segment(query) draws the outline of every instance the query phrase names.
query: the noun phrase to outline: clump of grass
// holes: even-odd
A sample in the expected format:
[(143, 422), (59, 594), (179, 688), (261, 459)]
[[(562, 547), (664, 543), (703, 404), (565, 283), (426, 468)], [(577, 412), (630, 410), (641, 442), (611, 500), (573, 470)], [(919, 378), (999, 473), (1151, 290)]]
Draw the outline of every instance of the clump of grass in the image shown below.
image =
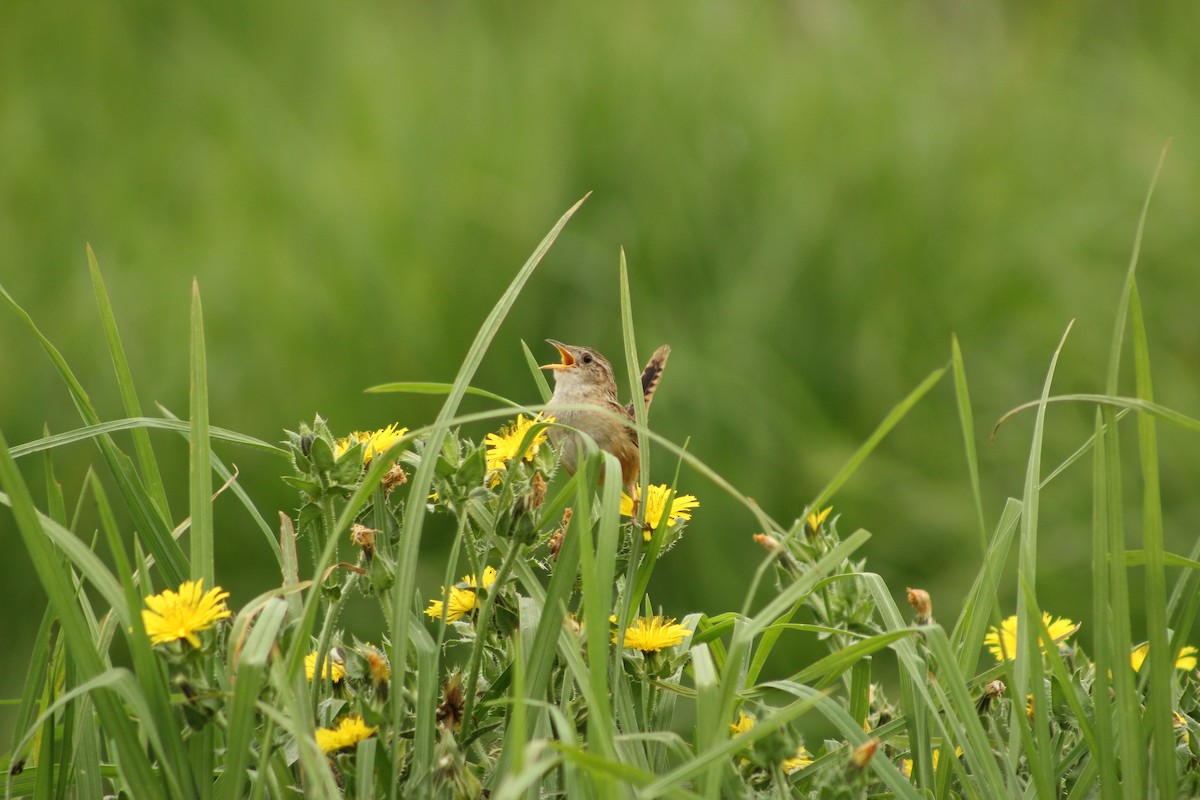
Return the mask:
[[(990, 531), (982, 511), (965, 365), (955, 342), (950, 364), (925, 378), (789, 525), (778, 522), (685, 449), (654, 436), (639, 418), (636, 432), (674, 455), (670, 480), (652, 485), (646, 459), (642, 479), (658, 500), (634, 505), (613, 481), (599, 485), (609, 456), (593, 449), (570, 479), (561, 474), (538, 407), (458, 414), (477, 368), (502, 319), (574, 208), (543, 241), (484, 323), (453, 385), (393, 384), (378, 390), (443, 392), (447, 398), (436, 421), (350, 433), (317, 418), (274, 445), (209, 426), (201, 306), (194, 292), (189, 421), (142, 416), (97, 263), (89, 262), (128, 416), (103, 422), (57, 350), (24, 317), (66, 379), (85, 427), (10, 449), (0, 436), (0, 483), (49, 600), (21, 702), (6, 787), (8, 796), (423, 797), (621, 796), (656, 797), (972, 797), (1177, 795), (1200, 792), (1196, 654), (1183, 638), (1196, 617), (1198, 557), (1163, 552), (1157, 490), (1156, 419), (1199, 430), (1200, 423), (1154, 404), (1133, 260), (1118, 317), (1107, 395), (1051, 398), (1053, 360), (1039, 401), (1023, 497), (1011, 499)], [(984, 553), (977, 579), (948, 630), (936, 621), (948, 604), (918, 589), (891, 588), (855, 553), (870, 535), (861, 529), (844, 537), (827, 503), (880, 441), (949, 370), (955, 384)], [(1094, 564), (1095, 653), (1085, 654), (1074, 638), (1079, 625), (1047, 615), (1037, 603), (1037, 506), (1042, 485), (1041, 438), (1050, 401), (1096, 402), (1096, 433), (1067, 462), (1091, 455), (1095, 475)], [(740, 610), (669, 618), (649, 595), (655, 569), (716, 491), (729, 493), (749, 510), (746, 531), (764, 550)], [(235, 610), (214, 574), (213, 475), (251, 510), (278, 560), (283, 580)], [(79, 495), (100, 508), (102, 543), (88, 541), (74, 528), (49, 455), (55, 446), (93, 438), (134, 530), (121, 529), (103, 481), (90, 473)], [(211, 448), (219, 440), (275, 452), (299, 502), (273, 529)], [(1137, 411), (1146, 525), (1142, 549), (1126, 550), (1116, 432), (1121, 415)], [(147, 430), (168, 429), (189, 438), (189, 514), (180, 521), (171, 511)], [(455, 531), (440, 587), (417, 586), (416, 565), (428, 516), (445, 516)], [(768, 658), (797, 634), (815, 634), (828, 645), (828, 655), (781, 675), (768, 674)], [(361, 594), (377, 601), (384, 623), (368, 642), (346, 635), (341, 614), (348, 597)], [(1146, 570), (1149, 642), (1135, 648), (1128, 611), (1128, 569)], [(1126, 314), (1132, 322), (1139, 397), (1114, 395)], [(14, 459), (43, 452), (49, 503), (39, 511)], [(996, 603), (1000, 576), (1016, 544), (1019, 605), (1011, 616)], [(637, 364), (624, 260), (621, 269), (627, 363)], [(805, 740), (803, 718), (816, 714), (837, 733), (824, 741)], [(899, 674), (886, 695), (875, 661), (894, 657)], [(112, 436), (131, 429), (136, 458), (127, 457)], [(1166, 567), (1184, 569), (1168, 600)], [(493, 430), (480, 441), (463, 432), (480, 422)], [(311, 567), (301, 568), (298, 551), (311, 551)], [(544, 402), (549, 389), (532, 369)]]

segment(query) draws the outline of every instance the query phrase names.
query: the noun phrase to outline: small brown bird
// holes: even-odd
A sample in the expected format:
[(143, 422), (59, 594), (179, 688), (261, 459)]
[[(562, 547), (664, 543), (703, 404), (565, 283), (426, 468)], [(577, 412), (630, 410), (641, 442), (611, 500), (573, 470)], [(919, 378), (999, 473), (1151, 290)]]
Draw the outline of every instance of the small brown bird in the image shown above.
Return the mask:
[[(540, 367), (555, 371), (555, 390), (547, 408), (547, 414), (553, 415), (557, 423), (574, 428), (589, 435), (599, 448), (614, 455), (621, 466), (621, 481), (629, 496), (635, 498), (634, 487), (640, 468), (640, 456), (636, 432), (618, 417), (630, 422), (635, 419), (633, 402), (623, 406), (618, 400), (616, 380), (611, 365), (599, 352), (587, 347), (567, 345), (552, 339), (547, 339), (561, 355), (561, 362)], [(576, 433), (560, 427), (552, 427), (548, 435), (560, 453), (561, 462), (570, 475), (575, 472), (583, 445)], [(670, 353), (670, 347), (664, 344), (654, 352), (641, 375), (642, 401), (648, 409)], [(564, 408), (564, 406), (591, 405), (608, 412)]]

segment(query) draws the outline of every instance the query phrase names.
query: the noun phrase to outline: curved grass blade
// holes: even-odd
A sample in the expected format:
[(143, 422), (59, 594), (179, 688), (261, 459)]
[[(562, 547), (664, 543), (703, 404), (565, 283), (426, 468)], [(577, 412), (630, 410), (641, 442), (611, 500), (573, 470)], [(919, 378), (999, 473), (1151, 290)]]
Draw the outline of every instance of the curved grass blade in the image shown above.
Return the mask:
[[(171, 536), (167, 521), (144, 487), (130, 459), (120, 450), (109, 436), (101, 435), (96, 441), (140, 533), (146, 542), (168, 582), (178, 585), (187, 578), (188, 568), (184, 554), (178, 544)], [(0, 295), (29, 328), (57, 369), (66, 384), (76, 407), (86, 424), (99, 425), (100, 419), (88, 395), (58, 350), (40, 330), (29, 315), (1, 285)]]
[[(1046, 404), (1069, 402), (1083, 402), (1141, 412), (1161, 419), (1193, 432), (1200, 432), (1200, 421), (1169, 408), (1144, 399), (1102, 394), (1075, 393), (1044, 398)], [(1043, 400), (1025, 402), (1005, 413), (994, 426), (992, 436), (994, 438), (999, 429), (1013, 417), (1022, 412), (1040, 406)]]
[[(102, 676), (108, 670), (103, 658), (96, 648), (89, 625), (75, 597), (75, 588), (58, 554), (44, 535), (44, 527), (25, 483), (8, 451), (6, 441), (0, 431), (0, 485), (7, 491), (18, 531), (24, 542), (35, 570), (60, 623), (62, 632), (83, 682)], [(159, 776), (154, 773), (144, 751), (137, 731), (129, 719), (120, 698), (108, 691), (98, 691), (92, 696), (106, 732), (117, 748), (123, 778), (134, 795), (151, 797), (161, 794), (162, 784)]]
[(842, 468), (818, 494), (811, 503), (812, 508), (819, 508), (826, 503), (857, 470), (868, 456), (918, 401), (933, 388), (946, 372), (946, 366), (931, 372), (914, 390), (892, 409), (863, 445), (856, 451)]
[[(455, 384), (435, 382), (392, 382), (367, 388), (365, 393), (400, 393), (434, 395), (449, 395), (455, 388)], [(466, 394), (487, 398), (520, 409), (522, 405), (498, 394), (478, 388), (467, 386), (464, 390)]]
[[(190, 430), (189, 425), (173, 417), (169, 419), (140, 417), (101, 422), (58, 434), (51, 435), (13, 447), (10, 452), (14, 459), (57, 447), (102, 436), (119, 431), (145, 429), (158, 429), (187, 434)], [(209, 427), (210, 438), (251, 447), (264, 452), (286, 457), (287, 451), (277, 446), (240, 433), (217, 427)]]
[[(585, 200), (586, 195), (563, 215), (530, 256), (496, 304), (478, 332), (431, 431), (426, 446), (429, 453), (438, 453), (449, 430), (449, 422), (455, 415), (468, 386), (501, 324), (529, 278), (568, 221)], [(412, 608), (422, 527), (426, 509), (424, 503), (409, 503), (406, 508), (400, 545), (399, 566), (391, 595), (392, 613), (389, 621), (393, 645), (396, 649), (393, 672), (393, 698), (403, 698), (407, 668), (408, 628), (412, 618)], [(412, 480), (414, 496), (422, 497), (428, 494), (433, 478), (436, 458), (423, 458)], [(396, 701), (393, 718), (393, 730), (402, 730), (405, 709), (403, 703)], [(335, 532), (338, 536), (349, 522), (342, 520)], [(392, 784), (394, 794), (399, 775), (395, 775)]]

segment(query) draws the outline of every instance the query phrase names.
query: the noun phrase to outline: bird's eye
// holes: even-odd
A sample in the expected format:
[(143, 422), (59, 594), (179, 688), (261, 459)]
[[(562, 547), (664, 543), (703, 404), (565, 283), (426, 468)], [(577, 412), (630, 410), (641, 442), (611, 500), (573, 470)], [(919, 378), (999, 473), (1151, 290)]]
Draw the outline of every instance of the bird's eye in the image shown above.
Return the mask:
[(585, 364), (589, 364), (593, 362), (593, 357), (590, 353), (586, 353), (582, 356), (581, 361)]

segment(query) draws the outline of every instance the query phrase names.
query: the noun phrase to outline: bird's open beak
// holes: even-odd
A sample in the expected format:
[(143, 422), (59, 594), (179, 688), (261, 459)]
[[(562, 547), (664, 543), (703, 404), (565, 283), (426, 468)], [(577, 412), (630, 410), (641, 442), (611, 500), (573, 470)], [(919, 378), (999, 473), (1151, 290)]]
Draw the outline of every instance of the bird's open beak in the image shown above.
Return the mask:
[(566, 369), (575, 365), (575, 358), (565, 344), (553, 339), (547, 339), (546, 341), (554, 346), (558, 351), (562, 359), (561, 363), (554, 363), (540, 366), (540, 369), (546, 370), (546, 369), (558, 371)]

